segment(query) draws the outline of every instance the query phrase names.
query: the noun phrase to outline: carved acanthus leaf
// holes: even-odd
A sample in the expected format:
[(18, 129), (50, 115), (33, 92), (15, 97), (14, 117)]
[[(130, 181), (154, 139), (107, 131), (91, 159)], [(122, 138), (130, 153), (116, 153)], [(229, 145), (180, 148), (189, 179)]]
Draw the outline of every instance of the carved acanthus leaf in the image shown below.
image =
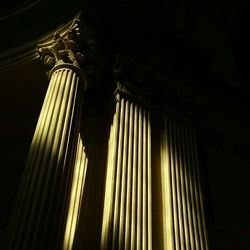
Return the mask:
[(59, 34), (58, 32), (54, 33), (52, 41), (39, 45), (38, 52), (42, 61), (51, 68), (62, 63), (70, 63), (78, 67), (85, 66), (88, 62), (92, 60), (93, 56), (93, 49), (89, 41), (82, 41), (80, 31), (80, 20), (76, 18), (68, 29), (64, 34)]

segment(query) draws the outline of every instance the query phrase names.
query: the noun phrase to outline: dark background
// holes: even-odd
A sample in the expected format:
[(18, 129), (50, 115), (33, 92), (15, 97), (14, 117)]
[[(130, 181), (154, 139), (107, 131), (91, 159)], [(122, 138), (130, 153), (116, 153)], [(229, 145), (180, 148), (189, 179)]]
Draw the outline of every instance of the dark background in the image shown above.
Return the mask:
[[(250, 51), (249, 40), (249, 5), (242, 0), (172, 0), (160, 1), (124, 0), (88, 1), (42, 0), (38, 1), (30, 0), (5, 0), (0, 9), (0, 169), (0, 243), (3, 238), (22, 173), (32, 137), (48, 83), (45, 66), (37, 59), (30, 62), (20, 61), (19, 65), (14, 65), (17, 56), (22, 54), (26, 45), (68, 21), (81, 9), (82, 17), (93, 32), (96, 42), (99, 86), (109, 86), (113, 83), (112, 74), (115, 54), (121, 54), (137, 63), (143, 72), (150, 71), (150, 83), (156, 89), (158, 106), (167, 106), (183, 113), (192, 120), (197, 128), (202, 176), (211, 249), (224, 250), (249, 249), (250, 241), (250, 231), (249, 170), (250, 134), (249, 105), (250, 101), (249, 72)], [(143, 73), (144, 80), (149, 76)]]

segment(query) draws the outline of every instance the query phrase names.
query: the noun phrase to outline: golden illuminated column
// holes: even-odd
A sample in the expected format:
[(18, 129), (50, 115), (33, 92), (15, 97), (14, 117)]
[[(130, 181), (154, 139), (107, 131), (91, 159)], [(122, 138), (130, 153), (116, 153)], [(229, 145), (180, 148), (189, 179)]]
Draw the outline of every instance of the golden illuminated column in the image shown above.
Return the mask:
[(101, 249), (152, 249), (152, 224), (151, 163), (151, 138), (150, 115), (149, 111), (132, 100), (129, 96), (118, 90), (116, 93), (116, 108), (111, 129), (109, 141), (106, 182), (101, 243)]
[(160, 155), (161, 157), (160, 161), (162, 194), (162, 209), (163, 237), (164, 249), (169, 250), (177, 249), (184, 250), (209, 250), (208, 243), (203, 200), (202, 195), (200, 173), (198, 161), (196, 138), (195, 132), (193, 128), (178, 123), (164, 117), (164, 126), (161, 135)]
[[(68, 244), (68, 241), (64, 239), (67, 234), (65, 230), (69, 215), (72, 211), (72, 207), (68, 210), (69, 204), (76, 203), (80, 201), (79, 192), (79, 188), (83, 183), (86, 161), (84, 157), (83, 147), (79, 134), (81, 110), (83, 95), (84, 91), (87, 87), (86, 72), (81, 69), (79, 65), (86, 61), (86, 57), (78, 52), (80, 35), (79, 30), (79, 20), (75, 20), (66, 32), (62, 35), (55, 33), (53, 40), (45, 44), (39, 45), (39, 53), (42, 60), (52, 68), (49, 74), (50, 81), (30, 149), (24, 176), (20, 189), (9, 230), (8, 240), (6, 245), (6, 249), (16, 249), (20, 250), (35, 249), (57, 249), (62, 248), (63, 244)], [(75, 179), (80, 179), (78, 187), (75, 183)], [(73, 218), (70, 217), (70, 224), (75, 223)], [(72, 189), (74, 191), (73, 198), (71, 193)], [(80, 161), (82, 168), (78, 167)], [(64, 247), (64, 249), (70, 249), (70, 247)], [(72, 178), (74, 187), (72, 187)], [(78, 212), (73, 209), (73, 212)]]

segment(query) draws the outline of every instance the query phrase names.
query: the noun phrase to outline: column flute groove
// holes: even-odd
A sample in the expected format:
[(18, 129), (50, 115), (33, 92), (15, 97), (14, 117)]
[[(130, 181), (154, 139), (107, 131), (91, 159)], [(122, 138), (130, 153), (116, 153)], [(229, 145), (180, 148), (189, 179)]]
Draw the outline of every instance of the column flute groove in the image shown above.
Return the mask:
[(142, 199), (141, 195), (142, 191), (142, 142), (143, 144), (142, 137), (142, 112), (141, 108), (139, 108), (139, 112), (138, 129), (138, 166), (137, 185), (137, 224), (136, 233), (137, 239), (136, 243), (137, 249), (141, 249), (141, 239), (142, 219)]
[[(204, 208), (204, 204), (202, 194), (202, 190), (200, 181), (199, 180), (198, 182), (198, 186), (199, 194), (201, 210), (202, 223), (203, 229), (203, 234), (205, 245), (205, 249), (208, 249), (209, 248), (208, 244), (207, 233), (207, 228), (206, 224)], [(198, 160), (197, 143), (196, 135), (194, 131), (193, 130), (194, 149), (195, 159), (195, 163), (197, 174), (198, 180), (202, 179), (201, 178), (201, 177)]]
[(148, 112), (147, 115), (147, 186), (147, 192), (148, 196), (147, 203), (147, 220), (148, 218), (147, 230), (148, 250), (152, 250), (152, 206), (152, 177), (151, 158), (151, 121), (150, 112)]
[(130, 131), (128, 130), (129, 126), (129, 103), (127, 100), (125, 103), (125, 112), (124, 129), (124, 133), (123, 150), (122, 154), (123, 156), (122, 163), (122, 167), (121, 186), (121, 196), (119, 225), (119, 237), (118, 239), (119, 245), (124, 245), (125, 227), (125, 216), (126, 198), (126, 194), (127, 188), (126, 184), (127, 178), (127, 170), (128, 160), (127, 156), (128, 140), (128, 135)]
[(195, 150), (193, 144), (193, 140), (194, 140), (192, 131), (190, 129), (189, 134), (190, 140), (191, 156), (193, 164), (192, 165), (193, 176), (195, 187), (194, 186), (195, 192), (195, 199), (196, 201), (195, 206), (196, 204), (197, 217), (198, 236), (200, 246), (201, 247), (199, 248), (203, 250), (205, 246), (204, 245), (203, 232), (202, 234), (203, 229), (201, 219), (201, 218), (200, 200), (198, 186), (199, 180), (197, 177), (196, 161), (195, 156)]
[(116, 247), (118, 239), (119, 231), (118, 233), (119, 228), (119, 224), (120, 206), (121, 182), (122, 162), (122, 152), (123, 144), (124, 124), (124, 100), (122, 97), (121, 102), (120, 120), (119, 129), (119, 137), (118, 142), (119, 140), (118, 146), (117, 165), (116, 179), (115, 190), (115, 196), (114, 213), (113, 232), (112, 249), (116, 249)]
[(184, 179), (185, 165), (183, 156), (184, 154), (182, 150), (182, 135), (181, 131), (182, 127), (180, 124), (178, 127), (178, 145), (179, 159), (179, 163), (180, 169), (179, 167), (180, 175), (180, 179), (181, 189), (182, 199), (181, 197), (182, 203), (183, 220), (184, 236), (184, 244), (186, 249), (188, 250), (190, 249), (189, 234), (188, 224), (187, 217), (187, 211), (186, 190), (184, 185), (185, 180)]
[(195, 243), (196, 249), (201, 249), (198, 247), (200, 247), (198, 227), (197, 216), (197, 209), (196, 202), (197, 204), (196, 193), (195, 184), (194, 182), (193, 163), (191, 147), (190, 143), (190, 139), (189, 135), (190, 129), (187, 129), (186, 134), (187, 143), (189, 160), (189, 174), (190, 180), (191, 194), (192, 212), (192, 216), (194, 229), (194, 233)]
[(183, 219), (182, 200), (181, 186), (180, 173), (180, 162), (178, 148), (178, 124), (175, 123), (174, 130), (174, 142), (175, 160), (175, 168), (176, 174), (175, 172), (176, 181), (177, 199), (178, 213), (178, 217), (179, 235), (180, 245), (180, 249), (184, 249), (184, 240), (183, 223)]
[(176, 176), (175, 164), (175, 160), (174, 141), (174, 135), (175, 131), (173, 127), (173, 123), (171, 121), (170, 126), (170, 150), (171, 168), (171, 178), (172, 188), (173, 206), (173, 214), (174, 230), (175, 248), (177, 250), (181, 249), (180, 248), (179, 235), (178, 214), (178, 210), (177, 197), (176, 193), (177, 193), (175, 174)]
[(182, 142), (181, 140), (182, 146), (183, 157), (184, 171), (184, 182), (186, 194), (187, 202), (187, 216), (188, 226), (190, 245), (190, 250), (195, 249), (194, 240), (194, 236), (192, 218), (192, 210), (190, 194), (190, 184), (188, 170), (189, 164), (188, 166), (187, 151), (187, 147), (185, 139), (184, 127), (182, 126), (181, 130), (182, 138)]
[(143, 138), (142, 144), (143, 148), (142, 153), (143, 154), (142, 161), (142, 249), (147, 249), (147, 204), (147, 184), (148, 180), (147, 175), (147, 167), (146, 169), (147, 163), (147, 133), (146, 129), (147, 129), (146, 110), (143, 110), (143, 115), (142, 113), (143, 119), (143, 134), (142, 138)]
[(131, 221), (131, 248), (129, 249), (136, 249), (136, 245), (135, 247), (136, 241), (136, 213), (137, 201), (136, 196), (137, 184), (137, 163), (138, 153), (137, 149), (138, 141), (138, 107), (135, 103), (134, 114), (134, 130), (133, 155), (133, 164), (132, 183), (132, 202)]
[(129, 136), (128, 155), (128, 164), (127, 183), (127, 187), (126, 206), (126, 212), (125, 231), (125, 236), (124, 249), (129, 249), (130, 238), (131, 234), (131, 203), (132, 192), (131, 194), (132, 188), (132, 170), (133, 158), (132, 160), (133, 154), (133, 148), (134, 128), (134, 122), (133, 118), (134, 112), (134, 107), (133, 103), (130, 103), (129, 122)]

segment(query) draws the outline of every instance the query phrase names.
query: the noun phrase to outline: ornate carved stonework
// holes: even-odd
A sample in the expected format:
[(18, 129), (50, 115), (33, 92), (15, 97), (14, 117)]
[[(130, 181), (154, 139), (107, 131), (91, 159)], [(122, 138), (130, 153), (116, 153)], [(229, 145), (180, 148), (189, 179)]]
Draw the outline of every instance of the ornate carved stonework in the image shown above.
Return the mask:
[[(52, 40), (46, 43), (38, 45), (38, 52), (42, 61), (51, 68), (58, 65), (66, 63), (71, 64), (79, 68), (84, 68), (93, 61), (93, 52), (94, 48), (93, 44), (93, 40), (88, 41), (84, 41), (81, 37), (80, 30), (80, 19), (74, 19), (71, 25), (65, 33), (61, 34), (60, 35), (57, 31), (54, 35)], [(90, 72), (86, 72), (87, 74)]]
[(132, 58), (121, 55), (117, 55), (114, 67), (114, 79), (115, 77), (117, 91), (122, 93), (139, 102), (139, 103), (163, 113), (171, 114), (172, 117), (176, 119), (181, 116), (182, 120), (186, 120), (189, 124), (191, 119), (195, 119), (196, 115), (196, 111), (191, 109), (196, 106), (195, 105), (197, 101), (197, 97), (192, 89), (179, 82), (174, 81), (166, 76), (162, 73), (152, 69), (144, 64), (140, 63)]

